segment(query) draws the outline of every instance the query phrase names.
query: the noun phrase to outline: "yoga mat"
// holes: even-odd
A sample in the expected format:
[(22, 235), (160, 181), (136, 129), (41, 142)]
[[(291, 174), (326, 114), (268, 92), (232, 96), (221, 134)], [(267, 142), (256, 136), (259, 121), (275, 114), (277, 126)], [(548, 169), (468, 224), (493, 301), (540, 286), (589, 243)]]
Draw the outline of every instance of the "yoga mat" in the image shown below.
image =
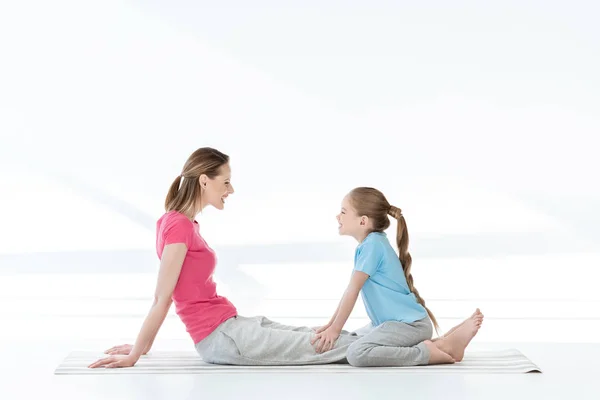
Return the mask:
[(58, 375), (121, 374), (224, 374), (247, 373), (370, 373), (386, 374), (423, 373), (448, 374), (516, 374), (534, 372), (541, 372), (541, 369), (519, 351), (515, 349), (497, 351), (481, 351), (466, 353), (462, 362), (449, 365), (440, 365), (409, 367), (393, 367), (359, 368), (341, 364), (298, 366), (232, 366), (208, 364), (202, 361), (197, 353), (193, 351), (156, 351), (141, 357), (133, 368), (101, 368), (91, 369), (86, 367), (96, 360), (107, 356), (100, 352), (82, 351), (71, 352), (60, 364), (54, 372)]

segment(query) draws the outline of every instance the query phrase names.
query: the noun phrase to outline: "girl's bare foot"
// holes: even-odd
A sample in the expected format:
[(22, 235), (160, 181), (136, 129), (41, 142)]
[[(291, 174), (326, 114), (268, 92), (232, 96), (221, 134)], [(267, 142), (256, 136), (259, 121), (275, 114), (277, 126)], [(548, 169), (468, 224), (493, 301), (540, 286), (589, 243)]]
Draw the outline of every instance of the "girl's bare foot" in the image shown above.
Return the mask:
[(483, 315), (480, 310), (478, 307), (473, 314), (468, 318), (462, 322), (458, 325), (449, 330), (448, 332), (439, 337), (432, 340), (434, 342), (441, 339), (446, 337), (453, 333), (454, 331), (460, 327), (466, 322), (470, 319), (477, 318), (481, 317), (479, 318), (483, 319)]
[(448, 337), (451, 335), (459, 328), (463, 326), (465, 323), (474, 321), (479, 328), (482, 324), (484, 316), (483, 315), (479, 309), (476, 309), (476, 311), (470, 317), (465, 320), (460, 324), (452, 329), (444, 335), (441, 337), (444, 338)]
[(468, 319), (450, 335), (439, 340), (434, 343), (440, 350), (449, 355), (458, 362), (462, 361), (465, 349), (481, 327), (483, 316), (478, 315), (473, 318)]
[(426, 340), (424, 343), (427, 347), (429, 351), (430, 355), (428, 365), (445, 364), (451, 364), (456, 361), (448, 354), (441, 350), (430, 340)]

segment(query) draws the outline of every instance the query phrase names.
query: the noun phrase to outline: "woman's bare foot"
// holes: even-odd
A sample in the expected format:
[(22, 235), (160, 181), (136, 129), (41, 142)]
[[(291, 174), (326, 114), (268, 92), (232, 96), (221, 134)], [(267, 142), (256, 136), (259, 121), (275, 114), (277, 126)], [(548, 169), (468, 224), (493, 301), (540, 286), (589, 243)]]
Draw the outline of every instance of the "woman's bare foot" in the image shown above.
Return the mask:
[(423, 342), (427, 347), (429, 351), (430, 355), (428, 365), (445, 364), (451, 364), (456, 361), (448, 354), (441, 350), (430, 340), (427, 340)]
[(482, 317), (480, 318), (483, 319), (483, 315), (478, 307), (473, 314), (468, 318), (462, 322), (458, 325), (452, 328), (447, 332), (439, 337), (431, 340), (434, 342), (449, 336), (451, 334), (464, 324), (470, 319)]
[(468, 319), (451, 334), (438, 340), (434, 343), (439, 349), (445, 353), (449, 354), (452, 358), (458, 362), (462, 361), (465, 349), (476, 334), (480, 328), (483, 319), (483, 315), (477, 315), (474, 317)]

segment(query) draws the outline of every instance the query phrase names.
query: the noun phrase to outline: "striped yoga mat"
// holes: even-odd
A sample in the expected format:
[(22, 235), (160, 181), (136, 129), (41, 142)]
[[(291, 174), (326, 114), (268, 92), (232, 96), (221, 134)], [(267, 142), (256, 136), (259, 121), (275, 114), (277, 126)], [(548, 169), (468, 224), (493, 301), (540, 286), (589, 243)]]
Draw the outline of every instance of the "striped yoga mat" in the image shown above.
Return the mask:
[(392, 368), (388, 367), (370, 368), (355, 368), (348, 365), (337, 364), (302, 366), (233, 366), (215, 365), (204, 363), (194, 351), (157, 351), (142, 357), (133, 368), (90, 369), (86, 367), (104, 355), (97, 352), (71, 352), (54, 371), (58, 375), (107, 374), (216, 374), (249, 373), (394, 373), (477, 374), (510, 374), (536, 372), (542, 372), (539, 368), (519, 351), (515, 349), (497, 351), (483, 351), (466, 353), (462, 362), (450, 365), (445, 365)]

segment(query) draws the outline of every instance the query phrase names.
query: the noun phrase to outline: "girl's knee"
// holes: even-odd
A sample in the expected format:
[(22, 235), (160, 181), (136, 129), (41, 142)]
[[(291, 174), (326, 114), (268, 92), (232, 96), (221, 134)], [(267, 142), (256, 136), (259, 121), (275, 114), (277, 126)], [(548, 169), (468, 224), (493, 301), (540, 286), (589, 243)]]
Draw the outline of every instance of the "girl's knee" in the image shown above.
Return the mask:
[(367, 350), (364, 345), (357, 341), (350, 345), (347, 351), (346, 357), (349, 364), (354, 367), (367, 367)]

